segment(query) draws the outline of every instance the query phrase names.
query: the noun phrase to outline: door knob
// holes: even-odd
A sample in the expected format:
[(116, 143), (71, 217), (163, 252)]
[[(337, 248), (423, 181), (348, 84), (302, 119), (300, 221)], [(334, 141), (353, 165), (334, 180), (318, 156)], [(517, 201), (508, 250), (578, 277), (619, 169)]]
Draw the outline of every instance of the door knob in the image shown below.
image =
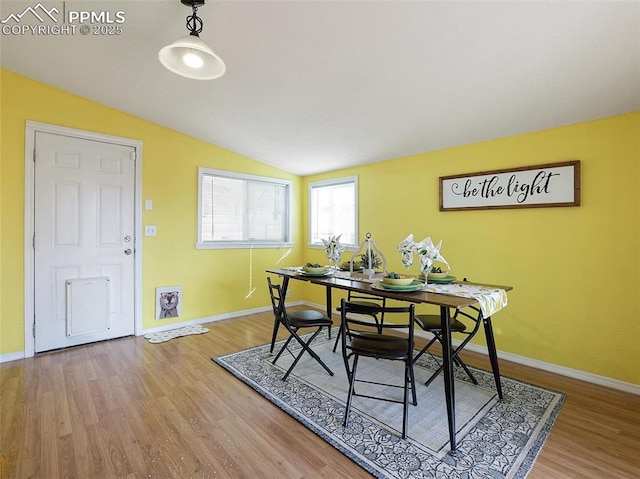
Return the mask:
[(133, 249), (127, 249), (123, 252), (127, 255), (131, 255), (133, 251), (131, 250)]

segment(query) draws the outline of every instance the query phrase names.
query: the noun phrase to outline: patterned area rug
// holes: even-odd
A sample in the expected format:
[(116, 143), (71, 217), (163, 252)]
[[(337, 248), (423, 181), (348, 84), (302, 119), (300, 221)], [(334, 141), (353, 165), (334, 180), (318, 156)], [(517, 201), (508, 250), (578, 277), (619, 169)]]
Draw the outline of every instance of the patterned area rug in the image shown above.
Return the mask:
[(145, 335), (144, 338), (149, 340), (149, 343), (160, 343), (168, 341), (175, 338), (190, 335), (207, 333), (210, 329), (197, 325), (192, 325), (170, 330), (152, 333)]
[[(333, 342), (322, 335), (314, 343), (314, 349), (334, 373), (332, 378), (306, 353), (286, 381), (280, 380), (293, 359), (286, 352), (274, 367), (268, 344), (212, 359), (332, 445), (377, 478), (522, 479), (528, 474), (554, 423), (565, 398), (562, 394), (502, 376), (504, 400), (498, 401), (492, 373), (471, 368), (479, 384), (474, 386), (464, 372), (456, 367), (456, 418), (458, 449), (454, 454), (449, 453), (447, 419), (441, 375), (426, 388), (424, 382), (438, 366), (437, 359), (426, 355), (420, 358), (415, 370), (419, 406), (410, 406), (408, 439), (400, 439), (402, 405), (354, 397), (348, 428), (343, 428), (342, 423), (348, 384), (340, 351), (332, 353)], [(360, 359), (358, 377), (375, 379), (397, 378), (396, 384), (402, 384), (402, 363)], [(396, 388), (384, 388), (386, 393)]]

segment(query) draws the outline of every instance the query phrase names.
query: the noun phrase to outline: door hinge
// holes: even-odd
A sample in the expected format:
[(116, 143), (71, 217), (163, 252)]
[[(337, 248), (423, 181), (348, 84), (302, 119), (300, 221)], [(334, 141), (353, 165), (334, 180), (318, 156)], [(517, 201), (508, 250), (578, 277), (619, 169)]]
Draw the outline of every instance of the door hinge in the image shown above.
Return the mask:
[(36, 328), (35, 315), (34, 317), (34, 321), (32, 327), (32, 332), (34, 339), (36, 336)]
[(137, 161), (137, 153), (135, 150), (130, 153), (130, 159), (135, 161), (136, 159)]
[(32, 239), (32, 247), (35, 251), (36, 243), (35, 232)]
[(36, 161), (36, 149), (34, 146), (33, 153), (33, 159), (32, 157), (34, 164)]

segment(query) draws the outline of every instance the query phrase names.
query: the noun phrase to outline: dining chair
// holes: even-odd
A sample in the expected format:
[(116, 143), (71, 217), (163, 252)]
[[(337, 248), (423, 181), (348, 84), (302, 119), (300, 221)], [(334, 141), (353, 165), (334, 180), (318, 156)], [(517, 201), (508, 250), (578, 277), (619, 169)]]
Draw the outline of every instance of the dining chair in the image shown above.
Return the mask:
[[(360, 313), (372, 318), (377, 327), (379, 332), (381, 333), (380, 326), (384, 321), (384, 307), (386, 306), (386, 298), (353, 291), (348, 291), (347, 298), (347, 302), (364, 306), (371, 307), (370, 313)], [(341, 335), (341, 328), (339, 328), (333, 348), (333, 352), (335, 352), (340, 341)], [(380, 306), (383, 308), (383, 312), (379, 313), (376, 308)], [(341, 306), (337, 306), (336, 309), (339, 313), (341, 310)], [(378, 314), (381, 316), (378, 318)]]
[[(452, 349), (452, 356), (454, 364), (462, 368), (474, 384), (478, 384), (475, 378), (468, 367), (459, 356), (460, 352), (475, 335), (477, 333), (482, 322), (482, 315), (480, 309), (475, 306), (470, 306), (464, 309), (456, 309), (454, 314), (450, 317), (451, 333), (460, 333), (466, 336), (462, 342), (457, 347)], [(426, 351), (435, 359), (437, 358), (428, 349), (437, 341), (442, 345), (443, 338), (442, 334), (441, 319), (440, 315), (434, 314), (419, 314), (415, 316), (415, 322), (423, 331), (431, 333), (433, 337), (421, 350), (413, 359), (414, 364)], [(439, 368), (433, 373), (425, 383), (426, 387), (443, 371), (444, 366), (440, 364)], [(468, 331), (466, 323), (460, 320), (465, 318), (472, 326), (471, 330)]]
[[(341, 337), (342, 351), (349, 387), (343, 423), (343, 427), (347, 427), (353, 398), (355, 396), (396, 403), (403, 404), (402, 439), (406, 438), (409, 402), (415, 406), (417, 402), (413, 366), (414, 324), (415, 308), (414, 304), (404, 307), (391, 307), (376, 305), (366, 305), (341, 299)], [(358, 364), (361, 357), (373, 358), (379, 360), (400, 361), (404, 362), (404, 376), (402, 386), (391, 380), (383, 382), (377, 377), (358, 378)], [(391, 317), (388, 322), (375, 324), (363, 317), (384, 314)], [(404, 392), (402, 401), (393, 397), (390, 391), (383, 390), (384, 387), (393, 388), (402, 388)], [(356, 382), (360, 389), (366, 389), (367, 394), (356, 390)]]
[[(309, 353), (332, 377), (334, 374), (331, 370), (311, 348), (310, 345), (325, 327), (330, 330), (332, 324), (332, 320), (324, 314), (314, 310), (304, 310), (288, 313), (285, 306), (285, 295), (281, 285), (272, 283), (270, 277), (267, 278), (272, 306), (273, 308), (275, 324), (271, 347), (271, 352), (273, 352), (278, 326), (282, 324), (289, 333), (289, 336), (273, 360), (274, 365), (286, 349), (295, 359), (281, 380), (286, 380), (305, 352)], [(315, 330), (306, 341), (301, 338), (298, 331), (304, 328), (315, 328)], [(289, 349), (289, 345), (293, 339), (300, 345), (300, 349), (296, 355)]]
[[(300, 310), (292, 312), (287, 312), (290, 319), (303, 321), (313, 319), (318, 319), (325, 318), (327, 316), (318, 311), (309, 309), (310, 310)], [(270, 352), (273, 353), (280, 324), (283, 322), (279, 320), (279, 315), (275, 314), (274, 317), (274, 323), (270, 348)], [(328, 333), (330, 339), (331, 337), (331, 327), (328, 327)], [(286, 291), (281, 291), (282, 295), (286, 296)], [(279, 289), (283, 290), (284, 286), (282, 284)], [(271, 283), (268, 277), (270, 287), (271, 287)]]

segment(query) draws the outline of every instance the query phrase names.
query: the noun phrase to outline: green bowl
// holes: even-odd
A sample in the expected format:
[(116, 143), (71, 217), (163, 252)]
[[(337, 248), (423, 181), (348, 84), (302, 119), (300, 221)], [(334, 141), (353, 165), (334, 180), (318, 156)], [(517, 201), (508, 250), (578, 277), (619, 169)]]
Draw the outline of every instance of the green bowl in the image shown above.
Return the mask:
[(439, 279), (443, 279), (448, 277), (450, 272), (446, 271), (445, 272), (441, 272), (437, 273), (431, 272), (428, 273), (428, 278)]
[[(347, 270), (351, 269), (351, 262), (347, 261), (348, 262), (342, 262), (340, 266), (342, 269)], [(353, 269), (354, 271), (362, 269), (362, 263), (360, 262), (354, 262), (353, 265)]]
[(414, 276), (410, 275), (399, 275), (399, 278), (395, 278), (385, 277), (380, 281), (384, 284), (393, 285), (399, 285), (404, 286), (412, 284), (415, 278)]
[(316, 274), (320, 274), (326, 272), (328, 268), (326, 266), (314, 267), (310, 267), (305, 265), (304, 267), (303, 265), (303, 270), (308, 273)]

